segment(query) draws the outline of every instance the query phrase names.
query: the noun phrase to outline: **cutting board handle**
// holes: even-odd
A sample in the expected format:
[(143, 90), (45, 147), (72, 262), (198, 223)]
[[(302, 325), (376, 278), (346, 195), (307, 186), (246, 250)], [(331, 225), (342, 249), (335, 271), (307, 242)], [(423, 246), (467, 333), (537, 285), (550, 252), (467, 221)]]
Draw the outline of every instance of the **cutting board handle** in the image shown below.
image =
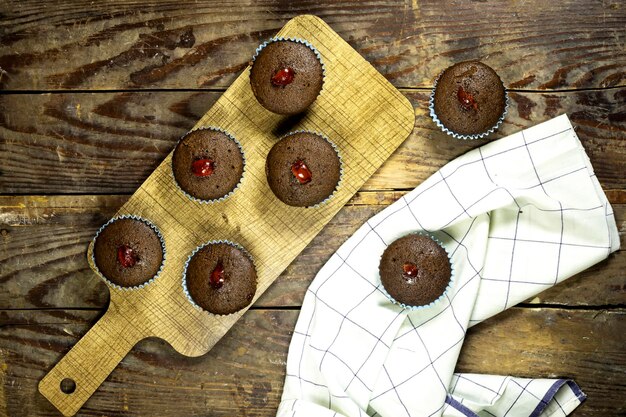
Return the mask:
[(90, 397), (113, 370), (139, 340), (143, 338), (139, 332), (132, 324), (132, 319), (124, 317), (111, 305), (104, 315), (57, 364), (39, 383), (39, 390), (64, 416), (73, 416)]

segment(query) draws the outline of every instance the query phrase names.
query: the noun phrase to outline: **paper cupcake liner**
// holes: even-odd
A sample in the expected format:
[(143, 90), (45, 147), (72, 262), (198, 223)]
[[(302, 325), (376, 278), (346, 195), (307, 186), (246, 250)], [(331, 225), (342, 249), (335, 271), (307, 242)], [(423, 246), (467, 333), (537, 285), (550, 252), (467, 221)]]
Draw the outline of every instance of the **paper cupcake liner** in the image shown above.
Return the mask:
[(438, 305), (446, 296), (451, 290), (453, 286), (455, 278), (454, 271), (454, 265), (451, 258), (451, 254), (438, 238), (436, 238), (433, 234), (420, 231), (407, 234), (408, 235), (413, 234), (428, 237), (435, 241), (439, 246), (443, 248), (447, 255), (450, 262), (451, 269), (450, 280), (444, 291), (437, 299), (426, 305), (416, 306), (408, 305), (395, 300), (386, 290), (381, 281), (379, 288), (384, 295), (393, 303), (401, 307), (406, 310), (415, 311), (432, 307)]
[(340, 169), (339, 170), (339, 179), (335, 188), (331, 194), (327, 198), (316, 204), (311, 206), (307, 206), (303, 208), (315, 209), (327, 203), (336, 193), (342, 183), (344, 174), (343, 167), (343, 160), (340, 152), (336, 144), (331, 141), (327, 136), (319, 132), (303, 129), (299, 129), (286, 134), (279, 138), (278, 142), (279, 141), (291, 135), (302, 133), (307, 133), (315, 135), (321, 137), (330, 144), (338, 156)]
[(433, 120), (440, 129), (447, 134), (457, 139), (470, 140), (485, 138), (486, 137), (493, 132), (498, 129), (504, 120), (508, 111), (509, 103), (509, 97), (505, 87), (503, 86), (505, 93), (505, 105), (502, 114), (496, 123), (491, 128), (484, 132), (476, 134), (462, 134), (454, 132), (445, 126), (439, 119), (434, 110), (434, 100), (435, 92), (439, 79), (445, 70), (440, 73), (435, 81), (429, 100), (429, 105), (430, 115)]
[[(92, 241), (92, 246), (91, 261), (97, 275), (102, 279), (110, 286), (119, 289), (127, 291), (135, 290), (143, 288), (155, 281), (160, 274), (165, 264), (166, 258), (166, 248), (163, 236), (158, 228), (153, 223), (146, 219), (136, 215), (121, 215), (113, 218), (100, 227)], [(158, 271), (151, 279), (137, 286), (125, 287), (119, 285), (109, 280), (99, 269), (95, 260), (95, 244), (96, 240), (102, 231), (108, 226), (114, 222), (123, 219), (131, 219), (141, 221), (149, 226), (150, 228), (154, 230), (161, 243), (163, 258)]]
[(171, 169), (171, 174), (176, 188), (182, 192), (186, 197), (193, 201), (203, 204), (208, 204), (222, 202), (233, 194), (240, 186), (246, 173), (246, 158), (241, 144), (233, 135), (221, 128), (210, 126), (193, 129), (188, 132), (179, 139), (179, 143), (188, 135), (193, 132), (203, 130), (209, 130), (222, 133), (229, 137), (231, 140), (235, 142), (242, 156), (243, 164), (243, 171), (238, 183), (232, 190), (223, 196), (215, 199), (208, 199), (208, 200), (199, 198), (192, 195), (183, 189), (178, 182), (174, 174), (173, 156), (170, 161)]
[[(249, 252), (244, 247), (237, 243), (227, 240), (212, 240), (196, 247), (189, 256), (184, 265), (182, 277), (182, 289), (187, 299), (194, 308), (212, 314), (220, 316), (226, 316), (237, 313), (236, 312), (225, 314), (220, 314), (209, 312), (197, 304), (193, 299), (187, 288), (187, 270), (190, 262), (194, 255), (206, 246), (214, 244), (226, 244), (235, 247), (244, 253), (251, 261), (256, 271), (256, 266), (253, 258)], [(257, 290), (258, 288), (258, 275), (257, 277)], [(255, 294), (256, 296), (256, 289)]]
[(282, 37), (274, 37), (264, 42), (257, 47), (251, 61), (251, 65), (252, 65), (262, 50), (269, 44), (274, 42), (283, 41), (290, 41), (302, 44), (306, 46), (312, 50), (320, 62), (322, 67), (322, 90), (326, 74), (326, 70), (324, 62), (321, 55), (317, 49), (312, 44), (305, 40), (299, 38), (295, 38), (289, 37), (288, 38)]

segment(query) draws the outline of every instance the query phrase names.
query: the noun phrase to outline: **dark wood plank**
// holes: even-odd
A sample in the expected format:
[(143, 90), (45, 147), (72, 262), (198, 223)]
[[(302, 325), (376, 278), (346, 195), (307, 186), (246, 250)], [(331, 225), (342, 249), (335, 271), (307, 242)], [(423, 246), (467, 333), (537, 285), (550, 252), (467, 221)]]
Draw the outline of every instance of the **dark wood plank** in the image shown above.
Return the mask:
[[(208, 354), (197, 358), (186, 358), (176, 353), (165, 343), (156, 339), (142, 341), (120, 364), (78, 414), (82, 416), (216, 416), (274, 416), (281, 395), (289, 341), (298, 314), (296, 310), (250, 310)], [(623, 351), (623, 339), (614, 336), (626, 334), (626, 312), (622, 310), (604, 311), (514, 308), (470, 330), (459, 360), (457, 371), (533, 377), (568, 377), (576, 380), (589, 397), (574, 415), (578, 417), (603, 415), (616, 416), (626, 412), (624, 393), (626, 389), (626, 358)], [(45, 311), (6, 311), (0, 311), (0, 408), (0, 414), (10, 416), (57, 416), (58, 412), (36, 391), (37, 382), (89, 328), (99, 315), (99, 311), (55, 310)]]
[[(0, 197), (0, 284), (4, 290), (0, 292), (0, 307), (5, 308), (102, 308), (108, 302), (108, 292), (104, 283), (93, 274), (87, 263), (86, 254), (87, 246), (98, 228), (109, 219), (126, 200), (128, 196), (32, 196), (28, 197)], [(402, 192), (360, 192), (321, 232), (284, 272), (258, 301), (256, 305), (264, 307), (283, 306), (300, 306), (306, 289), (315, 275), (334, 251), (368, 219), (400, 196)], [(626, 283), (623, 272), (626, 267), (626, 251), (621, 251), (606, 260), (560, 285), (546, 291), (531, 301), (537, 303), (588, 306), (623, 305), (625, 301)], [(626, 246), (626, 204), (615, 204), (614, 208), (621, 235), (622, 247)]]
[[(142, 341), (119, 366), (81, 410), (78, 416), (143, 416), (147, 415), (172, 416), (213, 415), (217, 416), (236, 415), (263, 416), (274, 412), (280, 397), (290, 333), (295, 323), (297, 311), (257, 312), (248, 313), (245, 318), (239, 321), (210, 354), (197, 358), (187, 358), (175, 352), (167, 343), (157, 339)], [(88, 329), (100, 313), (95, 311), (52, 310), (54, 311), (1, 311), (0, 345), (3, 366), (0, 404), (6, 404), (8, 416), (59, 416), (58, 412), (36, 389), (38, 382), (45, 374), (77, 341)]]
[[(0, 95), (0, 194), (16, 193), (23, 194), (78, 194), (133, 193), (173, 148), (178, 138), (191, 128), (212, 105), (221, 93), (207, 92), (135, 92), (131, 93), (49, 94)], [(591, 159), (601, 184), (607, 189), (626, 189), (626, 140), (626, 87), (599, 91), (544, 93), (511, 93), (511, 108), (505, 123), (495, 137), (513, 133), (563, 113), (568, 113)], [(369, 190), (394, 189), (412, 189), (450, 160), (473, 148), (485, 144), (488, 140), (466, 141), (455, 140), (440, 132), (427, 114), (428, 91), (404, 91), (416, 109), (416, 125), (412, 134), (362, 189)]]
[(121, 0), (103, 3), (64, 0), (50, 7), (39, 1), (0, 4), (0, 88), (7, 90), (26, 90), (226, 87), (247, 64), (258, 44), (273, 35), (291, 18), (300, 14), (316, 14), (324, 20), (398, 87), (429, 87), (437, 74), (452, 63), (470, 59), (480, 59), (496, 68), (508, 87), (540, 89), (587, 88), (626, 85), (626, 57), (625, 42), (626, 10), (618, 0), (595, 2), (568, 0), (555, 3), (538, 0), (502, 3), (498, 2), (412, 1), (347, 2), (321, 1), (288, 2), (265, 0), (247, 4), (208, 1), (186, 2), (131, 2)]
[(72, 94), (10, 95), (0, 96), (0, 193), (23, 192), (36, 183), (41, 193), (70, 193), (83, 187), (92, 187), (99, 183), (105, 188), (114, 188), (121, 192), (134, 192), (170, 151), (180, 136), (191, 128), (211, 106), (220, 95), (213, 93), (126, 93), (122, 94)]

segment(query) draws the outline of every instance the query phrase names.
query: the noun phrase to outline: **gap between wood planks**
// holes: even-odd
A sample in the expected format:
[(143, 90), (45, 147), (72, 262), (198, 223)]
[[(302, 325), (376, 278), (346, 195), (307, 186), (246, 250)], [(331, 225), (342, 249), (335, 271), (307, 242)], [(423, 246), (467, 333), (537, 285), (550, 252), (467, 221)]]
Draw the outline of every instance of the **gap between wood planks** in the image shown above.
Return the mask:
[[(609, 310), (616, 311), (623, 310), (626, 314), (626, 304), (596, 305), (598, 306), (576, 306), (561, 304), (537, 303), (522, 302), (510, 308), (536, 309), (555, 310), (590, 311), (602, 311)], [(41, 312), (44, 311), (101, 311), (104, 313), (108, 308), (108, 304), (106, 308), (88, 307), (56, 307), (34, 308), (6, 308), (0, 309), (0, 312), (35, 311)], [(299, 306), (278, 306), (266, 307), (253, 305), (247, 310), (278, 311), (298, 311), (302, 308)]]
[[(101, 93), (105, 94), (118, 93), (152, 93), (167, 92), (174, 93), (187, 92), (191, 93), (198, 92), (208, 93), (206, 92), (223, 93), (228, 89), (220, 87), (221, 88), (148, 88), (106, 89), (71, 89), (49, 90), (0, 90), (0, 95), (18, 95), (51, 94), (84, 94)], [(541, 89), (530, 89), (506, 88), (506, 91), (510, 92), (540, 94), (580, 92), (606, 91), (623, 89), (626, 85), (615, 85), (617, 86), (603, 87), (575, 88), (553, 89), (539, 90)], [(433, 89), (429, 87), (412, 87), (404, 86), (402, 87), (395, 87), (400, 91), (413, 92), (417, 91), (428, 92)]]
[[(358, 191), (346, 204), (346, 206), (388, 206), (400, 198), (415, 188), (394, 188), (392, 189), (369, 189)], [(78, 197), (99, 196), (122, 197), (126, 196), (129, 197), (134, 193), (120, 193), (112, 194), (109, 192), (92, 192), (87, 194), (83, 193), (52, 193), (48, 194), (44, 193), (0, 193), (0, 197), (53, 197), (57, 196), (61, 197), (65, 196)], [(626, 204), (626, 189), (605, 189), (604, 191), (610, 204)], [(376, 195), (382, 195), (382, 198), (368, 198)]]

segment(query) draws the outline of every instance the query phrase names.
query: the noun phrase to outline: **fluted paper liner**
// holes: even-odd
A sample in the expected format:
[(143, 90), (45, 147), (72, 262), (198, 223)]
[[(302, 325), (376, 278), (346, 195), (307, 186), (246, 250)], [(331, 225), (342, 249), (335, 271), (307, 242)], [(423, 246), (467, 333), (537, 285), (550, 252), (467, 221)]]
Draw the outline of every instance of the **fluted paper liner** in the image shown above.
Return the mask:
[[(256, 272), (256, 265), (254, 264), (254, 260), (248, 251), (242, 246), (238, 244), (228, 240), (213, 240), (198, 246), (192, 251), (184, 265), (184, 268), (182, 278), (182, 288), (184, 293), (188, 300), (196, 309), (204, 311), (210, 314), (214, 314), (220, 316), (228, 316), (237, 312), (230, 313), (226, 314), (219, 314), (210, 312), (204, 309), (195, 302), (189, 291), (187, 287), (187, 270), (190, 262), (194, 255), (204, 248), (210, 245), (221, 244), (226, 244), (234, 247), (238, 249), (242, 252), (249, 258), (253, 265)], [(257, 286), (258, 284), (258, 277), (257, 279)]]
[(485, 138), (490, 134), (498, 129), (504, 120), (508, 111), (509, 103), (509, 98), (505, 88), (505, 104), (502, 114), (496, 123), (486, 131), (478, 134), (463, 134), (457, 133), (448, 128), (441, 122), (436, 113), (434, 107), (434, 98), (437, 85), (439, 79), (445, 70), (440, 73), (435, 81), (429, 100), (429, 106), (430, 116), (438, 127), (445, 133), (457, 139), (469, 140)]
[(125, 287), (117, 284), (108, 279), (99, 269), (95, 260), (95, 250), (91, 250), (91, 259), (93, 266), (99, 277), (105, 281), (109, 286), (123, 290), (133, 290), (140, 289), (152, 283), (160, 274), (166, 261), (166, 248), (163, 236), (158, 228), (153, 223), (146, 219), (135, 215), (121, 215), (113, 218), (103, 225), (100, 228), (97, 232), (92, 241), (92, 245), (94, 249), (96, 240), (102, 231), (111, 224), (118, 220), (127, 219), (131, 219), (140, 221), (146, 224), (155, 232), (161, 243), (163, 258), (159, 269), (155, 275), (147, 281), (139, 285), (135, 286)]
[(437, 243), (440, 247), (444, 249), (450, 262), (451, 272), (448, 284), (442, 294), (435, 300), (427, 304), (419, 306), (408, 305), (395, 300), (386, 290), (381, 281), (379, 288), (383, 294), (385, 294), (391, 302), (405, 309), (414, 311), (433, 307), (441, 303), (451, 289), (454, 283), (454, 265), (451, 258), (451, 255), (441, 241), (432, 234), (420, 231), (420, 232), (409, 233), (405, 236), (412, 234), (428, 237)]
[(173, 157), (171, 161), (171, 171), (174, 182), (178, 190), (180, 190), (185, 196), (194, 201), (199, 203), (206, 204), (224, 201), (226, 199), (232, 195), (240, 186), (246, 172), (246, 158), (241, 143), (231, 134), (225, 130), (218, 127), (211, 126), (202, 127), (193, 129), (182, 136), (178, 143), (180, 144), (187, 136), (193, 132), (203, 130), (209, 130), (219, 132), (224, 134), (236, 144), (241, 154), (243, 162), (243, 169), (242, 174), (238, 182), (233, 189), (226, 194), (216, 199), (202, 199), (194, 196), (182, 188), (176, 179), (174, 174)]

